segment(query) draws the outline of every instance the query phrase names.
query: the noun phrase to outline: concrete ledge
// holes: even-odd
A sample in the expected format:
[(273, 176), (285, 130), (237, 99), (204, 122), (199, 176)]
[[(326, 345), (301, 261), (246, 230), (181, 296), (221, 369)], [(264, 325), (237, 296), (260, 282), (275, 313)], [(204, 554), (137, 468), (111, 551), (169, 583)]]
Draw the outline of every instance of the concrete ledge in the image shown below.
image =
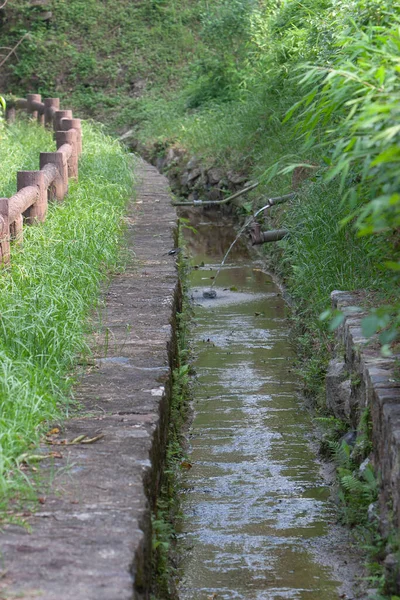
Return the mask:
[[(328, 401), (337, 416), (347, 419), (353, 428), (357, 428), (362, 411), (366, 408), (370, 408), (372, 417), (373, 461), (380, 483), (380, 515), (382, 532), (387, 533), (392, 526), (400, 530), (400, 382), (395, 373), (400, 355), (385, 358), (381, 356), (376, 338), (367, 339), (362, 335), (361, 321), (365, 313), (361, 312), (354, 313), (349, 307), (357, 306), (357, 299), (348, 292), (334, 291), (331, 295), (333, 308), (341, 310), (346, 316), (344, 322), (337, 331), (338, 347), (342, 356), (337, 356), (342, 363), (345, 376), (337, 380), (327, 378)], [(347, 411), (341, 412), (342, 400), (340, 387), (346, 380), (350, 388)], [(331, 373), (339, 370), (338, 365), (333, 366), (334, 360), (331, 366)]]
[[(59, 438), (70, 440), (84, 434), (92, 438), (100, 433), (105, 436), (94, 444), (49, 447), (60, 452), (61, 458), (43, 461), (42, 468), (45, 479), (55, 478), (39, 510), (27, 518), (31, 531), (15, 526), (7, 526), (0, 536), (3, 578), (0, 582), (0, 597), (40, 598), (44, 600), (125, 600), (149, 598), (150, 588), (151, 546), (151, 509), (157, 495), (166, 441), (171, 380), (170, 373), (175, 354), (174, 314), (179, 300), (179, 287), (174, 257), (166, 254), (174, 245), (176, 214), (171, 204), (167, 180), (148, 164), (138, 161), (138, 174), (141, 180), (137, 200), (130, 205), (127, 217), (130, 258), (125, 272), (114, 279), (105, 294), (106, 306), (95, 342), (95, 362), (82, 375), (75, 394), (84, 407), (81, 415), (66, 422)], [(41, 451), (50, 452), (47, 445)]]

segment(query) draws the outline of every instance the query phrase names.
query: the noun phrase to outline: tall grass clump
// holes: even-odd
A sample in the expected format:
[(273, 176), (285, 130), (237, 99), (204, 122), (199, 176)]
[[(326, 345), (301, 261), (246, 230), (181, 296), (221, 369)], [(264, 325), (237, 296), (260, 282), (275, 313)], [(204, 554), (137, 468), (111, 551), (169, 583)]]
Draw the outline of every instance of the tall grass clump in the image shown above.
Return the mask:
[[(71, 387), (74, 380), (74, 367), (79, 356), (86, 348), (85, 335), (88, 331), (88, 316), (99, 301), (100, 285), (118, 263), (124, 208), (131, 193), (132, 175), (130, 159), (118, 143), (107, 137), (97, 125), (84, 124), (84, 151), (80, 163), (79, 182), (70, 181), (70, 190), (63, 203), (50, 205), (46, 223), (25, 228), (23, 246), (13, 246), (10, 267), (0, 274), (0, 491), (3, 497), (14, 488), (21, 455), (37, 444), (46, 422), (65, 416), (71, 403)], [(25, 154), (30, 154), (39, 128), (26, 124), (10, 128), (1, 142), (8, 148), (9, 139), (14, 136), (24, 142)], [(14, 156), (15, 169), (21, 166), (22, 154), (16, 144), (10, 154)], [(12, 186), (2, 171), (3, 191)], [(9, 159), (9, 169), (13, 161)]]
[(56, 151), (55, 144), (49, 131), (35, 123), (29, 121), (21, 114), (13, 125), (0, 127), (0, 150), (1, 154), (0, 169), (0, 173), (1, 197), (9, 197), (16, 192), (16, 172), (19, 170), (34, 170), (39, 168), (39, 152)]

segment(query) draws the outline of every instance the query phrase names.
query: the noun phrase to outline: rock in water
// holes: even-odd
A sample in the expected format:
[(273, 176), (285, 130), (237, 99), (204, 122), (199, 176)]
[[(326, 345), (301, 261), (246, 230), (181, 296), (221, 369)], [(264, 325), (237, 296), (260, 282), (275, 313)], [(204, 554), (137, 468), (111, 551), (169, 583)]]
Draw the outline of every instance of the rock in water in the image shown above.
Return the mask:
[(217, 294), (215, 290), (211, 289), (209, 290), (205, 290), (203, 293), (203, 297), (209, 299), (213, 299), (217, 297)]

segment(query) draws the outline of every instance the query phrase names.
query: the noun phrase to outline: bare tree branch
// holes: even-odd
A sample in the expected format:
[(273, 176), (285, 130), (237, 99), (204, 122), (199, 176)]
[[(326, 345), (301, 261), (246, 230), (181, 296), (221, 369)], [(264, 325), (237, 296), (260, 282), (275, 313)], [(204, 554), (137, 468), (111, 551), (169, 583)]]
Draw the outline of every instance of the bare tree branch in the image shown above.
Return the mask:
[(18, 47), (22, 42), (29, 34), (30, 33), (25, 33), (24, 35), (10, 51), (7, 55), (0, 63), (0, 67), (2, 67), (4, 64), (13, 53), (15, 53), (15, 52)]

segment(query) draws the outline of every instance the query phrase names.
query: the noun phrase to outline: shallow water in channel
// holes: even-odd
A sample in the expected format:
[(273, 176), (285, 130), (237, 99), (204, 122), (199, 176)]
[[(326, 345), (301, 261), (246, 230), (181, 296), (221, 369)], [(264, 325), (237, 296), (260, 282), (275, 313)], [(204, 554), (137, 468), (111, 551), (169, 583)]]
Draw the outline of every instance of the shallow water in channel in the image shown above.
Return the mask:
[(315, 454), (310, 445), (311, 428), (310, 417), (299, 399), (285, 306), (280, 291), (268, 275), (252, 263), (244, 245), (238, 244), (216, 282), (217, 299), (203, 300), (203, 291), (210, 286), (220, 259), (234, 236), (233, 231), (206, 220), (196, 224), (198, 235), (186, 232), (193, 265), (206, 264), (192, 271), (191, 284), (195, 312), (193, 334), (194, 367), (198, 377), (193, 405), (194, 414), (189, 433), (189, 461), (192, 466), (182, 477), (181, 500), (184, 517), (178, 531), (178, 548), (181, 556), (179, 596), (181, 600), (225, 599), (268, 600), (294, 599), (309, 600), (338, 600), (338, 585), (326, 561), (318, 559), (319, 543), (329, 555), (327, 532), (332, 515), (328, 500), (329, 492), (324, 483)]

